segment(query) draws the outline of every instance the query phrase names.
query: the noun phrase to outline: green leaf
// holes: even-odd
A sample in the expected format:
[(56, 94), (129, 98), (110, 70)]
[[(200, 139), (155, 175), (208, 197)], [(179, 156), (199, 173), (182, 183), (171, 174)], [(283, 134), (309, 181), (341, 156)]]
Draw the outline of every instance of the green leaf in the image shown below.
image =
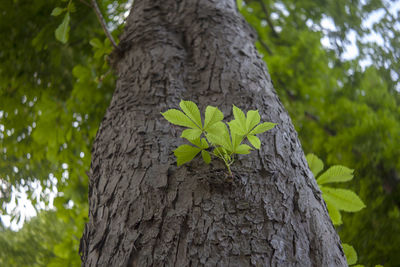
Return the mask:
[(239, 123), (240, 128), (243, 128), (245, 131), (246, 123), (246, 119), (245, 115), (242, 110), (234, 105), (233, 104), (233, 108), (232, 108), (235, 120)]
[(219, 136), (214, 134), (208, 133), (206, 135), (207, 140), (210, 142), (211, 146), (223, 146), (224, 140)]
[(57, 7), (53, 9), (51, 15), (52, 16), (59, 16), (65, 9), (66, 8)]
[(223, 132), (225, 131), (225, 127), (226, 127), (225, 123), (224, 123), (220, 121), (208, 126), (207, 133), (214, 134), (214, 135), (218, 135)]
[(202, 157), (203, 159), (206, 164), (209, 164), (211, 161), (211, 157), (209, 153), (210, 152), (208, 152), (204, 150), (201, 151)]
[(330, 202), (333, 206), (340, 210), (351, 212), (355, 212), (360, 210), (365, 207), (365, 205), (362, 201), (353, 191), (344, 189), (339, 189), (327, 187), (324, 187), (320, 186), (320, 188), (323, 194), (323, 197), (326, 202)]
[(237, 0), (236, 3), (237, 1), (237, 6), (239, 11), (241, 11), (241, 10), (243, 6), (243, 0)]
[(209, 145), (205, 138), (202, 138), (201, 141), (201, 148), (205, 149), (209, 148)]
[(344, 243), (342, 243), (343, 250), (347, 260), (348, 265), (352, 265), (356, 263), (357, 261), (357, 254), (355, 250), (351, 245)]
[(103, 45), (101, 41), (97, 38), (92, 38), (89, 43), (90, 43), (91, 46), (95, 48), (99, 48), (103, 47)]
[(227, 126), (223, 123), (221, 122), (219, 129), (219, 132), (211, 132), (213, 133), (208, 132), (206, 135), (207, 139), (215, 146), (221, 146), (227, 150), (230, 151), (232, 151), (232, 144), (229, 132)]
[(100, 58), (105, 54), (104, 49), (99, 49), (95, 52), (94, 57), (95, 59), (99, 59)]
[(248, 133), (252, 135), (253, 135), (262, 133), (271, 129), (277, 124), (275, 123), (269, 122), (265, 122), (258, 125), (252, 130)]
[(247, 134), (247, 132), (244, 125), (243, 127), (238, 120), (233, 120), (229, 122), (228, 123), (231, 132), (231, 134), (235, 134), (243, 136)]
[(68, 11), (73, 13), (74, 12), (76, 11), (76, 8), (74, 3), (73, 2), (69, 2), (71, 3), (68, 5)]
[(260, 139), (254, 135), (248, 135), (247, 138), (249, 141), (253, 146), (254, 147), (257, 149), (260, 149), (261, 143)]
[(198, 139), (194, 139), (192, 140), (188, 139), (188, 141), (200, 148), (203, 149), (207, 149), (209, 146), (206, 140), (204, 139), (206, 138), (201, 138), (201, 141), (200, 138), (196, 138)]
[(195, 147), (188, 145), (182, 145), (175, 149), (174, 152), (175, 157), (176, 155), (177, 161), (177, 166), (179, 166), (183, 164), (192, 160), (201, 150), (200, 148)]
[(236, 149), (240, 144), (243, 140), (243, 136), (235, 134), (231, 132), (232, 142), (232, 148), (234, 152)]
[(185, 138), (189, 140), (193, 140), (199, 138), (202, 133), (203, 132), (199, 129), (187, 129), (183, 131), (181, 135), (182, 138)]
[(227, 126), (225, 125), (227, 124), (222, 124), (224, 125), (222, 129), (223, 129), (223, 131), (219, 133), (223, 140), (223, 144), (222, 145), (226, 150), (231, 151), (233, 150), (233, 146), (230, 134)]
[[(232, 134), (234, 133), (240, 135), (253, 135), (264, 132), (268, 130), (273, 128), (276, 124), (275, 123), (267, 122), (261, 124), (257, 126), (260, 121), (260, 116), (258, 110), (251, 110), (247, 112), (247, 119), (242, 111), (237, 107), (233, 104), (233, 109), (234, 119), (228, 123)], [(253, 141), (258, 142), (254, 139), (253, 137)]]
[(212, 134), (207, 134), (206, 136), (210, 143), (214, 146), (220, 146), (224, 148), (225, 149), (230, 151), (232, 149), (229, 141), (228, 143), (225, 138), (222, 136), (220, 136)]
[(68, 40), (69, 28), (70, 14), (68, 13), (67, 12), (62, 22), (55, 31), (55, 35), (56, 39), (63, 43), (64, 45)]
[(258, 110), (250, 110), (247, 112), (246, 125), (246, 132), (250, 132), (260, 121), (260, 116)]
[(249, 154), (251, 150), (251, 147), (245, 144), (240, 144), (242, 145), (237, 146), (234, 151), (235, 153), (240, 154)]
[(77, 78), (79, 82), (88, 81), (86, 80), (91, 80), (92, 76), (91, 75), (91, 70), (87, 67), (85, 67), (81, 65), (76, 65), (73, 69), (72, 71), (73, 75)]
[(333, 224), (336, 225), (341, 225), (342, 223), (342, 219), (340, 212), (332, 203), (327, 200), (324, 199), (326, 203), (329, 215), (331, 219)]
[(189, 118), (195, 122), (200, 129), (202, 128), (202, 124), (200, 112), (197, 106), (194, 102), (190, 101), (186, 101), (182, 100), (179, 105), (180, 105), (181, 108)]
[(67, 255), (68, 251), (65, 247), (65, 244), (61, 243), (59, 244), (58, 244), (54, 246), (54, 250), (53, 250), (55, 255), (60, 258), (67, 258), (68, 254)]
[(223, 113), (217, 108), (212, 106), (207, 106), (205, 113), (204, 129), (207, 131), (207, 128), (216, 123), (221, 121), (224, 117)]
[(313, 172), (315, 179), (319, 173), (323, 170), (324, 165), (321, 159), (318, 158), (315, 154), (309, 153), (308, 155), (307, 153), (306, 159), (312, 172), (312, 174)]
[(322, 185), (327, 183), (340, 182), (345, 182), (350, 180), (353, 179), (353, 170), (348, 168), (344, 166), (337, 165), (331, 167), (326, 171), (322, 174), (321, 174), (317, 180), (317, 184)]
[(192, 120), (181, 111), (176, 109), (170, 109), (163, 113), (161, 113), (164, 117), (167, 120), (171, 123), (176, 125), (183, 126), (196, 129), (197, 128), (199, 128)]

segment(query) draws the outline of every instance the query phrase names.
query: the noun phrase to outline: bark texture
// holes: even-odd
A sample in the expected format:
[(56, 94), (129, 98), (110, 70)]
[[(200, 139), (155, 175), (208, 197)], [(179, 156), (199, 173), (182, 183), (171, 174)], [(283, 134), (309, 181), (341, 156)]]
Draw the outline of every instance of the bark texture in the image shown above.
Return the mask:
[[(308, 167), (297, 135), (289, 117), (275, 93), (266, 67), (253, 45), (254, 33), (238, 13), (234, 0), (135, 0), (120, 46), (124, 52), (117, 63), (118, 82), (112, 101), (98, 132), (93, 148), (89, 196), (90, 207), (88, 223), (81, 241), (82, 266), (319, 266), (347, 266), (338, 237), (330, 220), (320, 192)], [(227, 181), (224, 165), (218, 161), (206, 166), (200, 158), (178, 168), (172, 151), (183, 142), (179, 137), (182, 129), (171, 125), (159, 113), (177, 107), (181, 99), (195, 101), (202, 109), (207, 105), (218, 106), (229, 119), (233, 103), (244, 110), (259, 109), (262, 120), (279, 123), (274, 129), (260, 136), (262, 143), (261, 150), (239, 158), (232, 167), (235, 176), (232, 182)]]

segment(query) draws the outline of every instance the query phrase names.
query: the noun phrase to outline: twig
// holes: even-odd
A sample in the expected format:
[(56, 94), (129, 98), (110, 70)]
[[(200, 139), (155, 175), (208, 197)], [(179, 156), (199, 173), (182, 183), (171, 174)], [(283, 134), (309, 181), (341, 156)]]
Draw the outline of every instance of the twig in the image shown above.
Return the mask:
[(95, 12), (104, 31), (106, 35), (109, 39), (116, 50), (120, 50), (116, 43), (114, 39), (108, 30), (106, 26), (106, 23), (97, 3), (96, 0), (92, 0), (92, 7), (93, 7)]
[(263, 47), (268, 53), (269, 55), (273, 55), (273, 52), (272, 51), (266, 43), (260, 38), (258, 38), (258, 40)]
[(104, 79), (111, 73), (111, 69), (107, 69), (109, 70), (104, 74), (99, 77), (99, 83), (103, 82)]
[(260, 3), (263, 11), (264, 11), (266, 18), (267, 23), (271, 29), (273, 36), (277, 38), (279, 37), (279, 35), (276, 31), (272, 22), (270, 18), (270, 16), (265, 4), (264, 4), (263, 0), (259, 0)]

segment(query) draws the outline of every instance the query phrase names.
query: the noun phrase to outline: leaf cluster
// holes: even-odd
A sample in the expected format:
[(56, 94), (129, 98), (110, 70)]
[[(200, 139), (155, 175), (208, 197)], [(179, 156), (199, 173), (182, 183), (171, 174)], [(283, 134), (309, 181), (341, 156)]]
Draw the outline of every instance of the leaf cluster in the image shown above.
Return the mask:
[(342, 222), (340, 211), (355, 212), (359, 211), (365, 207), (365, 205), (361, 199), (351, 190), (339, 188), (333, 188), (325, 185), (331, 183), (346, 182), (353, 179), (353, 170), (341, 165), (336, 165), (331, 167), (319, 176), (317, 175), (323, 170), (324, 166), (322, 160), (315, 155), (310, 153), (306, 158), (312, 172), (317, 179), (317, 183), (322, 191), (322, 195), (327, 205), (328, 211), (334, 225), (340, 225)]
[[(188, 127), (182, 132), (181, 137), (189, 141), (193, 145), (183, 144), (173, 151), (177, 159), (177, 165), (179, 166), (192, 160), (197, 154), (201, 153), (204, 162), (208, 164), (211, 162), (211, 156), (221, 159), (225, 164), (231, 176), (230, 166), (234, 161), (235, 154), (249, 154), (253, 148), (260, 149), (261, 141), (256, 135), (272, 129), (277, 124), (270, 122), (266, 122), (260, 123), (260, 115), (258, 110), (249, 110), (246, 116), (243, 111), (234, 105), (232, 109), (234, 118), (226, 124), (222, 121), (224, 117), (223, 113), (216, 107), (212, 106), (207, 106), (205, 112), (204, 120), (203, 121), (198, 107), (193, 101), (185, 101), (183, 100), (179, 103), (181, 110), (175, 109), (170, 109), (160, 114), (171, 123), (179, 126)], [(253, 147), (243, 143), (246, 139)]]
[(56, 39), (64, 44), (66, 44), (68, 40), (69, 36), (70, 26), (70, 14), (71, 12), (75, 12), (76, 10), (74, 3), (70, 0), (65, 8), (57, 7), (54, 8), (51, 13), (51, 16), (58, 16), (64, 13), (65, 13), (64, 17), (61, 23), (57, 28), (55, 31), (55, 37)]
[[(366, 206), (362, 201), (353, 191), (345, 189), (338, 189), (325, 186), (325, 184), (332, 183), (349, 181), (353, 179), (353, 170), (344, 166), (336, 165), (331, 167), (323, 173), (317, 178), (317, 183), (321, 189), (323, 198), (327, 206), (328, 211), (334, 225), (338, 225), (342, 224), (340, 210), (350, 212), (357, 212)], [(308, 164), (315, 178), (324, 169), (324, 165), (321, 159), (320, 159), (315, 155), (311, 153), (306, 156)], [(357, 262), (357, 254), (353, 246), (346, 244), (342, 244), (343, 249), (346, 256), (347, 261), (350, 266)], [(363, 265), (358, 265), (356, 266), (360, 267)]]

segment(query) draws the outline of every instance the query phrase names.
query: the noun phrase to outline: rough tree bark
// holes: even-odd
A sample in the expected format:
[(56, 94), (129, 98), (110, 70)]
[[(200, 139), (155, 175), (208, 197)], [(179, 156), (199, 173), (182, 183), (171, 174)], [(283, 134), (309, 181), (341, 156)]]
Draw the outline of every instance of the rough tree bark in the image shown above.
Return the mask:
[[(124, 53), (117, 62), (118, 81), (112, 101), (99, 130), (93, 147), (89, 196), (90, 207), (88, 223), (81, 241), (82, 266), (347, 266), (338, 236), (330, 220), (320, 192), (308, 167), (297, 135), (289, 117), (275, 93), (266, 67), (253, 45), (255, 35), (238, 12), (234, 0), (135, 0), (120, 46)], [(235, 176), (233, 182), (226, 181), (224, 165), (218, 161), (206, 166), (200, 158), (178, 168), (172, 152), (182, 141), (179, 137), (181, 129), (170, 124), (160, 115), (161, 111), (177, 107), (180, 99), (193, 100), (203, 108), (207, 105), (219, 106), (230, 117), (232, 103), (245, 110), (258, 109), (263, 120), (279, 123), (274, 129), (260, 136), (262, 143), (261, 150), (239, 159), (232, 167)]]

